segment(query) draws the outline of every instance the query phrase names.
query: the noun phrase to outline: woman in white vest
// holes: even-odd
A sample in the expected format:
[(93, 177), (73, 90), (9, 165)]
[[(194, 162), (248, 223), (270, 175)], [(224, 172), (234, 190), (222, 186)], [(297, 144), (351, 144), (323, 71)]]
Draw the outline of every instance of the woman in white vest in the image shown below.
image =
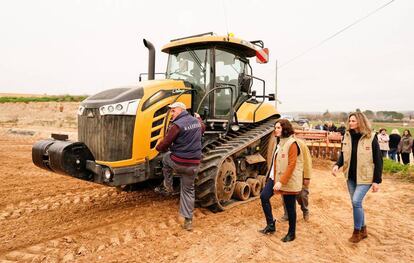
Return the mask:
[(380, 149), (383, 157), (384, 158), (386, 157), (389, 150), (390, 150), (389, 145), (389, 136), (386, 132), (386, 130), (385, 128), (381, 128), (377, 136), (379, 144)]
[(366, 194), (372, 186), (372, 191), (376, 193), (379, 189), (379, 185), (382, 181), (382, 171), (383, 161), (377, 137), (376, 135), (371, 133), (371, 129), (369, 121), (363, 113), (358, 112), (349, 114), (348, 121), (348, 127), (342, 142), (342, 152), (336, 164), (332, 169), (332, 173), (335, 177), (340, 167), (343, 167), (343, 171), (346, 179), (349, 193), (351, 198), (353, 210), (354, 228), (353, 234), (349, 240), (350, 242), (357, 243), (363, 239), (368, 237), (364, 216), (364, 211), (362, 205), (363, 200)]
[(303, 174), (303, 157), (299, 147), (294, 136), (294, 131), (290, 122), (285, 119), (281, 119), (276, 122), (275, 126), (274, 135), (279, 138), (275, 154), (275, 158), (273, 158), (273, 168), (270, 173), (269, 178), (261, 194), (261, 201), (267, 224), (265, 228), (259, 231), (264, 234), (273, 234), (276, 230), (275, 221), (273, 217), (270, 199), (275, 192), (283, 195), (283, 199), (287, 209), (289, 224), (289, 230), (285, 237), (281, 241), (286, 242), (293, 241), (295, 238), (296, 222), (296, 195), (302, 190)]

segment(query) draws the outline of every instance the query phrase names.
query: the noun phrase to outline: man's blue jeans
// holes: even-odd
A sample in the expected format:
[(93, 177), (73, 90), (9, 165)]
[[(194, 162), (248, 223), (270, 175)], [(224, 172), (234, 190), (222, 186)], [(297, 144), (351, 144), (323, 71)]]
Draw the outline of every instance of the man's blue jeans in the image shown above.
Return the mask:
[(348, 189), (352, 203), (353, 210), (354, 228), (355, 229), (360, 230), (362, 226), (365, 226), (364, 215), (364, 211), (362, 205), (363, 200), (366, 194), (369, 190), (371, 186), (371, 184), (357, 184), (353, 181), (351, 180), (347, 180), (347, 183)]

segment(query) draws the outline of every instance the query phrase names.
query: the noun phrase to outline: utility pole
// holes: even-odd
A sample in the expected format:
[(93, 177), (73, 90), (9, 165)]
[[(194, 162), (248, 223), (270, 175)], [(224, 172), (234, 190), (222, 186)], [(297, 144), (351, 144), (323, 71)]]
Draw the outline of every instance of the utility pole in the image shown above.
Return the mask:
[(278, 68), (277, 68), (278, 66), (277, 61), (276, 59), (275, 66), (275, 106), (277, 110), (277, 72)]
[(280, 105), (281, 103), (278, 99), (278, 63), (276, 59), (275, 66), (275, 105), (276, 109), (278, 109), (278, 105), (277, 107), (278, 101)]

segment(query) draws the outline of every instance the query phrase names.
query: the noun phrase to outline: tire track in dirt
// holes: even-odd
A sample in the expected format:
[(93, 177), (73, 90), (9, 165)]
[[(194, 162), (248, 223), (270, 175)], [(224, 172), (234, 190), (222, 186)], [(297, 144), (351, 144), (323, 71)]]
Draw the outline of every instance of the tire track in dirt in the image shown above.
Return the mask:
[[(18, 234), (12, 232), (16, 225), (20, 225), (23, 230), (32, 231), (42, 233), (42, 230), (46, 232), (53, 232), (54, 235), (61, 232), (80, 231), (84, 229), (94, 228), (107, 221), (110, 222), (120, 217), (125, 217), (127, 210), (123, 212), (123, 209), (134, 209), (137, 201), (146, 199), (148, 194), (137, 195), (133, 193), (129, 195), (125, 194), (117, 194), (116, 191), (104, 192), (105, 188), (99, 191), (89, 191), (80, 195), (71, 195), (59, 196), (56, 198), (51, 197), (43, 200), (37, 201), (29, 207), (32, 211), (23, 210), (18, 208), (12, 211), (0, 224), (5, 231), (10, 230), (8, 237), (14, 239), (13, 246), (21, 246), (30, 241), (21, 238), (21, 245), (17, 241), (13, 236)], [(26, 225), (24, 223), (34, 221), (44, 222), (49, 229), (41, 229), (46, 227), (38, 224)], [(99, 218), (107, 216), (110, 220), (99, 220)], [(42, 236), (34, 238), (35, 240), (44, 238)], [(54, 225), (55, 222), (61, 223), (58, 226)], [(116, 214), (119, 210), (124, 213)], [(59, 227), (63, 227), (62, 231), (59, 231)], [(37, 227), (42, 227), (38, 231)], [(0, 243), (2, 238), (0, 236)]]
[(4, 220), (8, 218), (13, 219), (17, 219), (22, 216), (40, 211), (45, 211), (54, 210), (65, 205), (75, 204), (82, 203), (88, 203), (93, 201), (97, 199), (103, 199), (114, 194), (115, 190), (106, 188), (101, 188), (103, 189), (98, 189), (86, 191), (81, 191), (69, 192), (64, 194), (50, 195), (46, 197), (33, 199), (26, 201), (21, 201), (18, 203), (9, 203), (6, 208), (0, 211), (0, 221)]
[[(108, 207), (101, 211), (93, 211), (94, 217), (101, 218), (105, 215), (113, 214), (117, 215), (118, 210), (122, 212), (120, 215), (104, 222), (102, 224), (92, 225), (61, 234), (60, 236), (54, 236), (52, 239), (14, 249), (3, 254), (2, 259), (26, 262), (35, 262), (43, 260), (61, 262), (71, 261), (76, 257), (81, 257), (90, 253), (103, 251), (108, 248), (121, 246), (127, 244), (133, 240), (138, 241), (153, 237), (160, 233), (169, 236), (177, 234), (180, 230), (178, 217), (170, 216), (166, 222), (164, 218), (155, 215), (153, 221), (149, 222), (145, 222), (149, 214), (154, 213), (154, 211), (163, 211), (159, 207), (170, 206), (178, 200), (162, 200), (161, 202), (145, 201), (139, 205), (140, 213), (133, 213), (136, 209), (136, 200), (128, 200), (134, 203), (128, 214), (124, 212), (129, 206), (128, 202), (124, 203), (121, 208), (116, 209)], [(153, 197), (153, 193), (144, 193), (138, 196), (138, 199), (146, 199), (150, 196)], [(196, 219), (202, 212), (197, 212)], [(102, 212), (103, 216), (98, 214)], [(94, 241), (88, 243), (91, 239)]]

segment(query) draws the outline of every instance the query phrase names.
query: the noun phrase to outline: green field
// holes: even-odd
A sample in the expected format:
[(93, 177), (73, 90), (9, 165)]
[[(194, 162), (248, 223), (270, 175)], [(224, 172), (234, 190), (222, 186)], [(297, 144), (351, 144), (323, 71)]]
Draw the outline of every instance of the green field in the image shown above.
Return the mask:
[[(390, 134), (393, 129), (398, 129), (400, 133), (401, 136), (403, 132), (406, 129), (410, 130), (412, 136), (414, 136), (414, 122), (409, 123), (406, 125), (403, 124), (403, 122), (374, 122), (373, 124), (372, 122), (372, 127), (375, 131), (379, 131), (380, 128), (384, 128), (387, 130), (387, 134)], [(315, 121), (311, 121), (312, 126), (314, 127), (319, 123)], [(339, 123), (335, 123), (335, 126), (338, 127), (341, 125)]]
[(389, 174), (396, 175), (400, 178), (405, 179), (412, 182), (414, 181), (414, 166), (410, 165), (404, 165), (396, 162), (389, 159), (384, 159), (383, 168), (383, 172)]
[(411, 135), (414, 136), (414, 130), (413, 123), (409, 124), (406, 126), (403, 125), (403, 123), (373, 123), (373, 128), (375, 131), (379, 131), (380, 128), (384, 128), (387, 130), (387, 134), (390, 134), (393, 129), (398, 129), (400, 133), (400, 135), (402, 135), (404, 130), (406, 129), (410, 130)]
[(4, 97), (0, 97), (0, 103), (13, 103), (22, 102), (26, 103), (31, 102), (79, 102), (85, 99), (86, 99), (87, 96), (79, 96), (65, 95), (62, 95), (58, 96), (51, 96), (31, 97)]

